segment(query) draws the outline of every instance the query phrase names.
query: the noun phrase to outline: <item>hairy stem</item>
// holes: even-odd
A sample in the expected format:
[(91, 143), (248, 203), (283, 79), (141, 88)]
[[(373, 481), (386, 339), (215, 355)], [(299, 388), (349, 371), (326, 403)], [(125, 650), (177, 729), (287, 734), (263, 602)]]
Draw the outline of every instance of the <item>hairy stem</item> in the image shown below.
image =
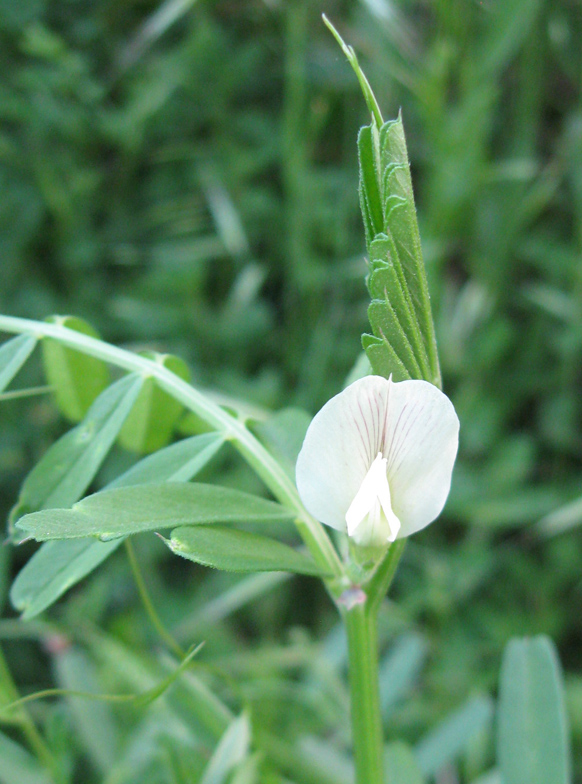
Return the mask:
[(383, 742), (379, 695), (377, 621), (377, 615), (370, 603), (366, 601), (361, 604), (357, 604), (344, 613), (344, 618), (347, 630), (351, 703), (351, 716), (354, 758), (356, 771), (356, 784), (384, 784), (383, 761)]

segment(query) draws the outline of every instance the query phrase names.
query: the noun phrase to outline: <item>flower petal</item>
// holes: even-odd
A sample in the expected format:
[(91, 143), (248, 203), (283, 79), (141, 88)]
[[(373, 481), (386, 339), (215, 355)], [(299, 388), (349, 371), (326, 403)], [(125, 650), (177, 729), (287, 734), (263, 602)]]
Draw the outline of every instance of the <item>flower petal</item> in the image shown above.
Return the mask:
[(346, 530), (345, 516), (384, 441), (386, 412), (392, 383), (379, 376), (368, 376), (357, 381), (327, 402), (312, 420), (296, 464), (296, 480), (300, 496), (308, 511), (321, 522), (342, 531)]
[(387, 424), (382, 451), (387, 460), (387, 470), (393, 510), (403, 524), (397, 538), (406, 537), (423, 528), (435, 519), (441, 512), (449, 492), (452, 473), (458, 447), (459, 422), (452, 403), (440, 390), (428, 382), (417, 380), (410, 380), (392, 384), (387, 415)]
[[(346, 531), (346, 513), (350, 510), (350, 526), (355, 539), (373, 535), (355, 521), (370, 504), (365, 499), (367, 487), (362, 487), (375, 460), (386, 458), (388, 485), (385, 502), (391, 507), (390, 541), (396, 532), (398, 521), (401, 525), (396, 538), (405, 537), (425, 527), (441, 513), (450, 488), (451, 476), (458, 446), (459, 422), (451, 402), (442, 392), (428, 382), (412, 380), (395, 383), (378, 376), (369, 376), (355, 382), (329, 401), (314, 418), (308, 430), (296, 467), (297, 486), (302, 500), (309, 512), (322, 522), (342, 531)], [(380, 512), (381, 499), (378, 495), (376, 503)]]

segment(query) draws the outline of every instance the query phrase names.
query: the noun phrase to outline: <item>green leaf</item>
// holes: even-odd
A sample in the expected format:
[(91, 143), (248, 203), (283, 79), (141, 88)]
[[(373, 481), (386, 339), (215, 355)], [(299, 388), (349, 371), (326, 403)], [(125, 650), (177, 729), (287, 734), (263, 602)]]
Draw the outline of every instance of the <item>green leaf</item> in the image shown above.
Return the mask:
[(237, 764), (233, 771), (229, 784), (259, 784), (261, 780), (261, 775), (260, 770), (262, 761), (264, 756), (262, 752), (258, 751), (241, 762)]
[[(480, 54), (481, 66), (484, 72), (490, 71), (494, 74), (498, 73), (504, 68), (519, 49), (524, 39), (530, 36), (540, 11), (543, 7), (541, 0), (506, 0), (495, 9), (490, 19), (486, 34), (481, 40)], [(486, 78), (492, 79), (488, 73)]]
[(382, 232), (384, 227), (382, 201), (379, 185), (380, 179), (380, 174), (378, 169), (379, 159), (377, 146), (378, 144), (377, 127), (370, 125), (361, 128), (358, 135), (358, 149), (360, 182), (359, 186), (360, 202), (364, 223), (367, 244), (368, 248), (376, 235)]
[(8, 589), (12, 568), (12, 556), (13, 554), (7, 546), (0, 548), (0, 615), (3, 615), (8, 595)]
[(147, 531), (187, 525), (195, 525), (215, 523), (266, 522), (284, 521), (293, 519), (295, 513), (276, 503), (233, 489), (214, 485), (169, 482), (106, 490), (87, 497), (69, 509), (51, 509), (27, 515), (17, 522), (18, 528), (27, 532), (38, 541), (96, 536), (106, 539)]
[(248, 755), (250, 751), (251, 731), (249, 717), (244, 713), (231, 723), (223, 735), (212, 756), (200, 780), (200, 784), (225, 784), (228, 776), (236, 765), (242, 762)]
[(258, 598), (275, 590), (278, 586), (289, 578), (289, 573), (273, 572), (265, 573), (243, 574), (241, 578), (233, 583), (229, 583), (229, 587), (222, 593), (215, 595), (209, 600), (201, 603), (196, 610), (188, 615), (176, 628), (176, 635), (181, 639), (191, 639), (199, 635), (202, 630), (209, 625), (215, 625), (243, 607), (250, 604)]
[(488, 771), (471, 782), (471, 784), (503, 784), (498, 770), (495, 768)]
[[(21, 570), (11, 588), (10, 597), (13, 605), (23, 613), (23, 619), (33, 618), (50, 606), (62, 595), (110, 556), (123, 543), (123, 537), (109, 542), (103, 542), (83, 539), (45, 542)], [(213, 433), (187, 439), (170, 446), (142, 460), (114, 481), (109, 487), (131, 486), (150, 482), (155, 479), (174, 482), (187, 481), (194, 477), (208, 462), (225, 441), (221, 434)]]
[[(309, 780), (321, 784), (332, 782), (336, 784), (352, 784), (354, 780), (354, 765), (351, 757), (339, 742), (337, 738), (323, 739), (310, 734), (302, 734), (297, 740), (292, 749), (296, 756), (301, 758), (302, 763), (309, 769)], [(297, 774), (300, 781), (305, 781), (308, 777), (302, 778), (298, 769)]]
[(52, 778), (41, 766), (34, 756), (16, 742), (0, 731), (0, 784), (50, 784)]
[(383, 715), (385, 719), (390, 715), (394, 707), (413, 687), (425, 662), (427, 651), (427, 644), (424, 637), (416, 632), (410, 632), (402, 635), (396, 640), (380, 664), (379, 673), (380, 701)]
[(410, 379), (411, 375), (394, 349), (385, 337), (380, 337), (364, 334), (362, 337), (362, 344), (370, 363), (373, 373), (388, 378), (392, 375), (393, 381), (397, 382)]
[[(53, 390), (57, 406), (66, 418), (74, 422), (80, 421), (85, 415), (94, 401), (109, 384), (110, 378), (108, 367), (103, 361), (66, 347), (56, 340), (44, 339), (42, 343), (43, 363), (47, 379)], [(48, 321), (95, 338), (101, 337), (91, 325), (79, 318), (68, 316), (54, 316)]]
[[(370, 250), (371, 273), (368, 279), (368, 288), (373, 302), (377, 300), (382, 303), (387, 303), (393, 313), (393, 318), (399, 329), (403, 332), (410, 344), (416, 364), (422, 368), (424, 374), (430, 373), (430, 363), (423, 335), (419, 324), (417, 309), (414, 304), (392, 237), (381, 234), (376, 237), (372, 243)], [(371, 317), (372, 328), (377, 329)]]
[(224, 444), (224, 434), (215, 432), (187, 438), (158, 451), (154, 454), (142, 459), (131, 468), (108, 485), (108, 489), (161, 482), (185, 482), (190, 480), (198, 474), (209, 462)]
[(385, 123), (380, 130), (380, 152), (382, 175), (382, 195), (384, 206), (384, 232), (391, 237), (397, 258), (392, 261), (399, 263), (412, 300), (419, 316), (419, 323), (423, 324), (431, 318), (430, 307), (426, 313), (428, 294), (426, 276), (423, 260), (407, 150), (402, 119), (398, 119)]
[(479, 696), (469, 700), (463, 707), (448, 717), (422, 740), (415, 749), (415, 754), (418, 764), (425, 775), (433, 776), (462, 753), (477, 735), (490, 727), (493, 715), (493, 702), (489, 697)]
[[(119, 739), (119, 731), (111, 707), (104, 701), (87, 700), (82, 697), (68, 696), (67, 701), (74, 719), (75, 735), (82, 743), (83, 747), (96, 770), (105, 775), (111, 768), (115, 761)], [(99, 693), (98, 674), (94, 665), (84, 652), (78, 646), (70, 646), (59, 653), (54, 659), (58, 687), (73, 692), (90, 692)]]
[(27, 335), (20, 335), (2, 344), (0, 348), (0, 392), (4, 391), (30, 355), (37, 343), (37, 338)]
[(309, 557), (274, 539), (254, 533), (220, 526), (202, 526), (179, 528), (172, 531), (170, 540), (166, 542), (173, 552), (197, 563), (218, 569), (240, 572), (282, 571), (312, 575), (322, 575), (321, 570)]
[(11, 513), (12, 522), (28, 512), (49, 507), (69, 506), (79, 499), (92, 481), (113, 443), (138, 394), (142, 384), (142, 376), (128, 375), (115, 383), (102, 393), (92, 406), (83, 422), (66, 434), (52, 445), (25, 480), (16, 506)]
[(179, 665), (168, 676), (151, 688), (146, 691), (136, 694), (116, 694), (98, 693), (84, 690), (78, 691), (70, 689), (54, 688), (39, 691), (20, 698), (3, 706), (3, 710), (10, 710), (29, 702), (40, 699), (57, 696), (65, 696), (69, 698), (81, 698), (98, 703), (104, 702), (115, 703), (132, 703), (135, 707), (143, 708), (152, 703), (164, 694), (167, 690), (189, 666), (193, 657), (204, 647), (202, 643), (190, 649)]
[(358, 141), (360, 168), (360, 198), (371, 269), (368, 284), (372, 301), (368, 313), (373, 335), (363, 335), (362, 341), (374, 372), (387, 377), (392, 374), (396, 380), (421, 378), (440, 384), (440, 374), (428, 288), (422, 254), (407, 151), (401, 117), (385, 124), (378, 131), (374, 125), (361, 129)]
[(387, 343), (405, 368), (409, 378), (422, 378), (422, 373), (409, 339), (387, 297), (383, 301), (373, 300), (368, 308), (368, 318), (375, 334), (380, 336), (383, 343)]
[(512, 639), (505, 649), (501, 668), (497, 747), (498, 762), (503, 784), (571, 784), (571, 766), (568, 729), (564, 703), (563, 682), (556, 650), (551, 640), (543, 635), (535, 638)]
[(56, 602), (63, 594), (96, 568), (114, 552), (124, 540), (120, 539), (108, 542), (81, 539), (75, 540), (46, 542), (30, 559), (19, 573), (11, 587), (10, 598), (13, 606), (21, 612), (24, 620), (28, 620), (36, 616)]
[[(137, 400), (119, 435), (119, 443), (128, 450), (139, 453), (149, 453), (154, 452), (165, 446), (170, 441), (175, 426), (183, 410), (183, 405), (161, 389), (153, 378), (146, 378)], [(187, 365), (178, 357), (150, 352), (144, 352), (143, 355), (171, 371), (181, 379), (189, 381), (190, 375)]]
[(425, 780), (412, 751), (408, 745), (400, 741), (396, 741), (388, 745), (385, 750), (384, 763), (386, 784), (424, 784)]

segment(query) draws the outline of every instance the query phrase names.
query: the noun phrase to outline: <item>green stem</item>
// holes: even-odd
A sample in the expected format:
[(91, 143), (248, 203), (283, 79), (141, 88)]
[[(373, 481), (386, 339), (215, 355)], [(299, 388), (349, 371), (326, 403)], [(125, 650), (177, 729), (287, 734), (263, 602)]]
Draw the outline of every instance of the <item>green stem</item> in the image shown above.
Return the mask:
[(339, 33), (326, 16), (322, 14), (323, 21), (337, 41), (353, 69), (358, 79), (364, 97), (371, 115), (377, 127), (380, 128), (383, 124), (383, 118), (377, 101), (369, 83), (359, 64), (357, 57), (353, 48), (345, 43)]
[(362, 585), (361, 594), (362, 602), (350, 606), (342, 612), (347, 632), (353, 747), (356, 770), (356, 784), (382, 784), (384, 780), (382, 722), (379, 695), (377, 621), (380, 606), (389, 589), (404, 550), (406, 539), (401, 539), (392, 544), (368, 581)]
[(124, 543), (136, 585), (143, 605), (153, 625), (160, 636), (172, 651), (181, 659), (185, 657), (186, 653), (164, 626), (151, 600), (136, 557), (134, 548), (130, 538), (126, 538)]
[[(159, 387), (200, 417), (211, 426), (225, 435), (261, 478), (280, 503), (296, 512), (295, 522), (299, 533), (317, 563), (335, 578), (342, 578), (345, 573), (339, 557), (322, 525), (305, 511), (293, 482), (281, 466), (243, 424), (169, 370), (153, 361), (57, 324), (36, 321), (7, 316), (0, 316), (0, 330), (17, 334), (30, 334), (40, 338), (52, 338), (64, 345), (132, 372), (137, 372), (156, 379)], [(328, 589), (335, 595), (342, 589), (327, 581)]]
[(357, 604), (345, 612), (344, 617), (347, 631), (351, 704), (351, 717), (353, 741), (353, 749), (356, 772), (356, 784), (384, 784), (382, 726), (379, 697), (377, 615), (373, 606), (367, 600), (363, 603)]
[(366, 586), (366, 591), (371, 612), (377, 613), (381, 603), (387, 594), (395, 574), (406, 544), (407, 539), (399, 539), (390, 545), (388, 551), (376, 569)]

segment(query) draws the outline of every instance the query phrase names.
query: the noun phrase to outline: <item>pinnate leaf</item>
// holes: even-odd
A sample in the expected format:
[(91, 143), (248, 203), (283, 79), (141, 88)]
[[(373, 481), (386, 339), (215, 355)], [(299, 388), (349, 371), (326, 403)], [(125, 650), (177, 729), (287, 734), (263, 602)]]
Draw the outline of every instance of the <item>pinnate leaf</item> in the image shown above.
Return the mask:
[(236, 490), (215, 485), (167, 482), (106, 490), (91, 495), (74, 505), (72, 509), (49, 509), (24, 516), (18, 523), (18, 528), (39, 541), (94, 536), (107, 539), (134, 534), (139, 532), (188, 525), (212, 524), (216, 523), (267, 522), (285, 521), (293, 518), (293, 512), (274, 502)]
[(231, 722), (221, 738), (203, 774), (199, 784), (226, 784), (234, 767), (243, 761), (250, 753), (251, 729), (248, 714), (244, 713)]
[[(107, 542), (96, 541), (92, 539), (55, 540), (45, 542), (21, 570), (11, 588), (10, 597), (14, 606), (23, 613), (23, 619), (33, 618), (53, 604), (64, 593), (108, 558), (123, 543), (123, 537)], [(188, 481), (201, 470), (224, 443), (222, 435), (216, 432), (186, 439), (168, 447), (142, 460), (111, 483), (110, 487), (131, 486), (155, 481)]]
[(368, 313), (373, 335), (363, 335), (363, 345), (375, 373), (398, 380), (421, 378), (439, 384), (440, 375), (428, 289), (423, 261), (407, 151), (401, 117), (396, 120), (385, 123), (378, 129), (375, 123), (361, 130), (358, 140), (360, 171), (360, 199), (370, 263), (368, 286), (372, 300)]

